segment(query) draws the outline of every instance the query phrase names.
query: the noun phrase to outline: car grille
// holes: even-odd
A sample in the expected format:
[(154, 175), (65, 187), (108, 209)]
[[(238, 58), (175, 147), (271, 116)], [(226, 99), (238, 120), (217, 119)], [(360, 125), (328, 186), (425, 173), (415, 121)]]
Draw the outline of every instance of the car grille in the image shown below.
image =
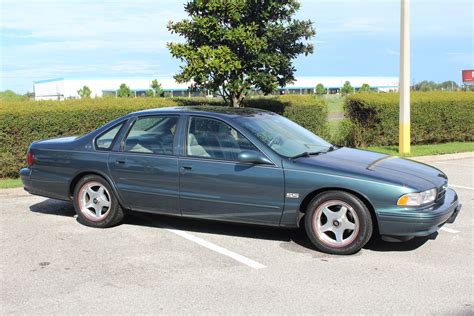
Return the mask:
[(446, 193), (446, 190), (448, 186), (447, 181), (444, 185), (438, 188), (438, 194), (437, 192), (436, 202), (440, 202), (443, 201), (444, 198)]

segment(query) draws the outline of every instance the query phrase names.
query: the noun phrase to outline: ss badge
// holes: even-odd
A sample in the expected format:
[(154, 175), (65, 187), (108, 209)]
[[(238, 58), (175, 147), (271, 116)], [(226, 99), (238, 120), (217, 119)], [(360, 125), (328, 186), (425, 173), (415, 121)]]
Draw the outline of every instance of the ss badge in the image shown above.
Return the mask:
[(299, 193), (287, 193), (286, 196), (286, 198), (297, 199), (299, 198)]

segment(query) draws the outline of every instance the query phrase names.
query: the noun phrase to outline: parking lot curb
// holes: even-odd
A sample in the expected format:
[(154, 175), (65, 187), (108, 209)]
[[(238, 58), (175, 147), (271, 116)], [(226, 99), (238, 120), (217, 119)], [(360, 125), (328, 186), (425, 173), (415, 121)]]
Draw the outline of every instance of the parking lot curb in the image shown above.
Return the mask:
[(449, 154), (439, 155), (424, 156), (414, 157), (409, 157), (409, 159), (421, 162), (431, 162), (446, 161), (453, 160), (470, 158), (474, 158), (474, 152), (466, 152), (462, 153)]

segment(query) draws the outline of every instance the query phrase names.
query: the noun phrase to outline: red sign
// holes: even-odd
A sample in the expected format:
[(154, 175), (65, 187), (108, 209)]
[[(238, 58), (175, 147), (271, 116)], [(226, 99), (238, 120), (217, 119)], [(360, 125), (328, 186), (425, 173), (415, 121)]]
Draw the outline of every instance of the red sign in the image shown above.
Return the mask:
[(464, 70), (463, 69), (462, 74), (463, 83), (474, 83), (474, 70)]

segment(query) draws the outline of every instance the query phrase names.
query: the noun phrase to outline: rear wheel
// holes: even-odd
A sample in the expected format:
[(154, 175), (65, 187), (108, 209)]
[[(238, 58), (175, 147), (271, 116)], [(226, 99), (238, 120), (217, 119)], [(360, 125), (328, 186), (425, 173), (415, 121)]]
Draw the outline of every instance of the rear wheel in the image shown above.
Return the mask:
[(81, 223), (91, 227), (104, 228), (114, 226), (121, 222), (124, 217), (124, 212), (114, 194), (112, 189), (106, 180), (99, 176), (93, 175), (88, 175), (79, 180), (74, 190), (73, 201), (76, 212)]
[(318, 195), (311, 201), (305, 215), (305, 226), (308, 237), (318, 250), (328, 253), (333, 254), (345, 255), (352, 254), (358, 251), (367, 243), (371, 236), (373, 229), (371, 216), (369, 211), (363, 202), (355, 196), (346, 192), (340, 191), (329, 191)]

